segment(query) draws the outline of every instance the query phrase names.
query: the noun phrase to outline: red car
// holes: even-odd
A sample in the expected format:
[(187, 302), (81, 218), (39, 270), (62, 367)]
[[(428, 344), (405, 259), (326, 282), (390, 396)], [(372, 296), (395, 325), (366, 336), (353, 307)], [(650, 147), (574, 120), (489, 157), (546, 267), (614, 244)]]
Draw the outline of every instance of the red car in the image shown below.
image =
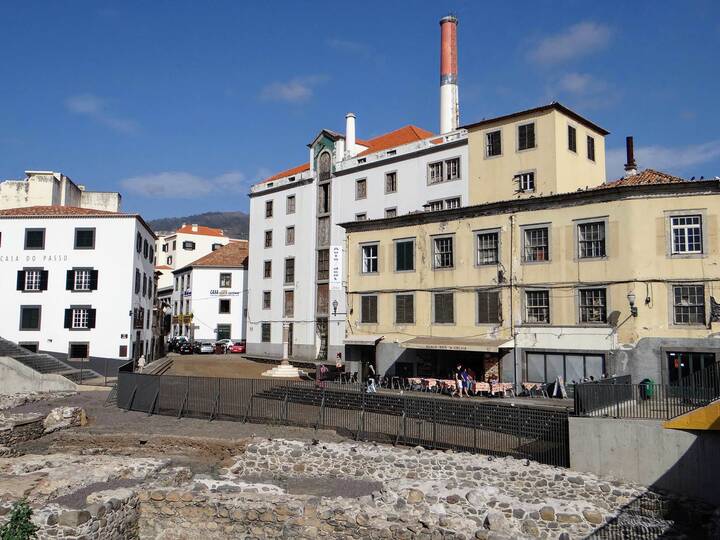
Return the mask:
[(246, 347), (245, 342), (234, 342), (229, 348), (229, 352), (232, 353), (241, 353), (241, 354), (246, 352)]

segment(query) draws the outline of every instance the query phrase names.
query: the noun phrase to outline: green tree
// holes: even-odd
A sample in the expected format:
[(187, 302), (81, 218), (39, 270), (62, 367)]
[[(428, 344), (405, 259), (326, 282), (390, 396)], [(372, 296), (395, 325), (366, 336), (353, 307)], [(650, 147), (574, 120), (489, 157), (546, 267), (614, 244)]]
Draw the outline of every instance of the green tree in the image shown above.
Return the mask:
[(32, 510), (25, 499), (21, 499), (14, 504), (10, 516), (9, 521), (0, 528), (0, 540), (29, 540), (35, 538), (38, 528), (31, 520)]

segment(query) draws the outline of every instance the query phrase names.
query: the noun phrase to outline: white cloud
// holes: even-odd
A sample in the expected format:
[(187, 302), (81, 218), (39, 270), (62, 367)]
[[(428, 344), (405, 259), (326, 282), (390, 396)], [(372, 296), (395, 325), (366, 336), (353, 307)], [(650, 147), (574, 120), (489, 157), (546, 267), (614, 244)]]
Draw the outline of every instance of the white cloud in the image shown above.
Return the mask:
[[(635, 148), (635, 160), (641, 169), (648, 168), (681, 174), (690, 167), (700, 165), (720, 158), (720, 139), (694, 145), (674, 147), (667, 147), (655, 145)], [(606, 151), (606, 165), (609, 180), (621, 177), (624, 171), (623, 166), (626, 159), (626, 153), (625, 148), (613, 148)]]
[(570, 60), (604, 48), (609, 42), (611, 35), (610, 27), (594, 22), (581, 22), (571, 26), (563, 32), (542, 39), (527, 56), (532, 60), (544, 64), (555, 64)]
[(299, 103), (309, 100), (314, 94), (314, 89), (320, 84), (326, 81), (329, 77), (322, 75), (311, 75), (309, 76), (297, 77), (285, 82), (274, 82), (267, 85), (262, 89), (260, 95), (261, 99), (269, 101), (277, 101), (291, 103)]
[(558, 89), (564, 91), (578, 94), (587, 93), (596, 89), (600, 86), (605, 87), (591, 75), (580, 73), (567, 73), (560, 78), (558, 82)]
[(119, 117), (107, 111), (107, 104), (105, 100), (97, 96), (90, 94), (82, 94), (67, 98), (65, 102), (65, 106), (67, 110), (73, 113), (87, 117), (116, 131), (123, 133), (131, 133), (136, 131), (138, 127), (137, 123), (132, 120)]
[(180, 171), (170, 171), (136, 176), (120, 180), (122, 188), (139, 195), (147, 197), (158, 197), (184, 199), (207, 196), (213, 194), (243, 193), (248, 188), (244, 174), (238, 171), (230, 171), (215, 177), (203, 177)]

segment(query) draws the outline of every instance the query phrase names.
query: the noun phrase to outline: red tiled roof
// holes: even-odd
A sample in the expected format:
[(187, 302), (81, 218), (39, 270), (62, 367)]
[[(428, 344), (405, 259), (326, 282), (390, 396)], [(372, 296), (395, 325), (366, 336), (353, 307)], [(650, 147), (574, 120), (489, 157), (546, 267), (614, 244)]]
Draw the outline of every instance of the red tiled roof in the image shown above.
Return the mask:
[(159, 266), (155, 266), (155, 270), (167, 270), (172, 269), (172, 267), (165, 265), (161, 265)]
[(117, 212), (76, 207), (68, 206), (53, 205), (51, 206), (35, 206), (0, 210), (0, 215), (7, 216), (30, 216), (34, 217), (57, 216), (98, 216), (117, 215), (121, 216), (132, 215)]
[[(208, 236), (225, 237), (222, 229), (213, 228), (199, 225), (186, 224), (177, 229), (176, 233), (189, 234), (194, 234)], [(198, 230), (193, 230), (194, 227)]]
[(644, 169), (636, 174), (603, 184), (593, 189), (602, 189), (620, 187), (634, 185), (663, 184), (683, 182), (687, 182), (689, 180), (651, 169)]
[[(357, 156), (361, 157), (376, 152), (432, 137), (434, 134), (431, 132), (413, 125), (408, 125), (401, 128), (368, 140), (356, 139), (357, 144), (368, 147), (360, 153)], [(307, 171), (310, 167), (309, 162), (305, 164), (280, 172), (259, 182), (259, 184), (270, 182), (282, 178)]]
[(233, 267), (238, 268), (245, 267), (247, 263), (248, 249), (247, 243), (241, 242), (232, 242), (204, 256), (185, 266), (185, 268), (194, 267)]

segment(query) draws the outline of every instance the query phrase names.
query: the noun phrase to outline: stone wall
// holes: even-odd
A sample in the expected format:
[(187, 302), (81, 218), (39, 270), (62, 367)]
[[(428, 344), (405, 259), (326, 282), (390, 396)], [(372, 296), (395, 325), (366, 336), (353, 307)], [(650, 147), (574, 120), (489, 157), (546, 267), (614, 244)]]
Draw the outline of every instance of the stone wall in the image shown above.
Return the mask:
[(44, 429), (43, 422), (44, 416), (37, 414), (14, 418), (4, 418), (0, 414), (0, 456), (11, 455), (15, 446), (21, 443), (39, 438), (43, 435)]

